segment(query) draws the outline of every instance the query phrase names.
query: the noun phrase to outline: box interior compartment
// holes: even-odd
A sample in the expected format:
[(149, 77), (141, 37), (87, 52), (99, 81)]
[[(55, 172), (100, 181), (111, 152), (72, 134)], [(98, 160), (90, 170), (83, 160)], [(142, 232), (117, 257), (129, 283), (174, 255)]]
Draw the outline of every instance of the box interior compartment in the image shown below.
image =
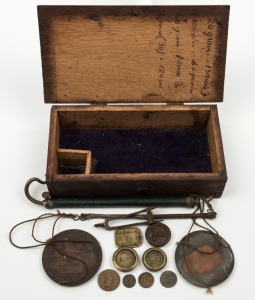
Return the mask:
[[(58, 125), (57, 129), (55, 169), (56, 174), (85, 174), (146, 173), (207, 173), (218, 172), (216, 152), (214, 148), (214, 132), (212, 124), (211, 110), (210, 106), (190, 109), (186, 106), (181, 108), (160, 110), (147, 109), (119, 110), (106, 109), (102, 111), (81, 109), (58, 109), (56, 116)], [(89, 166), (86, 167), (86, 159), (89, 153)]]
[(91, 152), (89, 151), (80, 150), (68, 149), (58, 149), (56, 155), (57, 153), (57, 162), (58, 166), (57, 171), (58, 174), (89, 174), (91, 171)]

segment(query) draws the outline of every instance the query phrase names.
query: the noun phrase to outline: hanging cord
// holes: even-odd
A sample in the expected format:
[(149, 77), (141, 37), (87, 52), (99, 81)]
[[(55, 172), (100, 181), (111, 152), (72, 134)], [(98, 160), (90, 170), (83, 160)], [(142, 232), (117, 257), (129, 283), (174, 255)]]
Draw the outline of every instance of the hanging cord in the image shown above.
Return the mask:
[[(207, 289), (207, 293), (212, 294), (213, 294), (213, 292), (210, 286), (203, 281), (202, 279), (197, 276), (197, 273), (194, 268), (191, 261), (190, 256), (187, 251), (188, 247), (199, 253), (207, 255), (209, 255), (213, 254), (217, 252), (221, 246), (228, 248), (231, 246), (223, 242), (217, 230), (212, 226), (211, 226), (205, 218), (202, 218), (205, 223), (206, 223), (207, 227), (204, 226), (196, 222), (197, 218), (193, 218), (192, 220), (192, 224), (184, 241), (183, 241), (185, 256), (187, 259), (188, 267), (190, 270), (194, 278)], [(216, 243), (216, 247), (211, 251), (206, 251), (202, 250), (197, 247), (192, 245), (189, 241), (190, 239), (190, 235), (191, 231), (194, 226), (195, 225), (196, 225), (201, 228), (207, 231), (208, 231), (214, 235), (217, 241)], [(194, 215), (199, 209), (200, 213), (203, 213), (205, 209), (205, 203), (207, 206), (207, 212), (212, 212), (214, 211), (210, 202), (213, 199), (209, 198), (199, 198), (201, 199), (200, 203), (194, 212)]]
[[(27, 249), (34, 248), (42, 246), (46, 246), (51, 245), (55, 250), (55, 251), (61, 255), (66, 258), (72, 259), (79, 262), (83, 264), (84, 271), (83, 275), (73, 281), (66, 282), (62, 282), (62, 284), (66, 285), (70, 285), (75, 283), (77, 282), (86, 276), (87, 276), (88, 272), (88, 267), (86, 262), (81, 259), (77, 257), (72, 256), (60, 250), (57, 246), (58, 243), (91, 243), (92, 241), (70, 240), (56, 240), (54, 235), (57, 222), (62, 218), (70, 218), (74, 220), (78, 220), (79, 216), (73, 214), (69, 214), (61, 213), (58, 210), (58, 214), (48, 213), (41, 215), (37, 218), (32, 219), (21, 222), (15, 225), (11, 230), (9, 234), (9, 239), (12, 245), (20, 249)], [(32, 222), (33, 222), (32, 231), (32, 237), (34, 241), (38, 243), (38, 244), (26, 246), (22, 246), (18, 245), (15, 243), (13, 241), (12, 235), (14, 230), (22, 225)], [(35, 229), (38, 222), (44, 219), (54, 218), (52, 217), (56, 217), (56, 219), (53, 224), (51, 238), (44, 242), (36, 238), (35, 233)]]
[[(222, 241), (222, 240), (217, 230), (212, 226), (209, 223), (205, 218), (201, 218), (207, 226), (207, 227), (204, 226), (198, 223), (197, 222), (197, 218), (193, 218), (192, 220), (192, 224), (189, 230), (185, 240), (183, 244), (188, 246), (192, 248), (194, 250), (200, 253), (205, 254), (212, 254), (218, 251), (219, 247), (222, 246), (227, 247), (225, 248), (230, 248), (230, 246)], [(215, 249), (212, 250), (214, 251), (203, 251), (196, 247), (195, 247), (189, 243), (189, 239), (191, 231), (194, 226), (195, 225), (196, 225), (201, 228), (210, 232), (216, 237), (217, 241)], [(200, 203), (196, 209), (193, 213), (194, 215), (199, 209), (200, 213), (203, 213), (205, 209), (205, 203), (207, 206), (207, 213), (214, 212), (214, 211), (211, 204), (212, 199), (210, 198), (203, 198), (202, 196)]]
[[(42, 242), (37, 240), (34, 236), (34, 231), (35, 225), (38, 220), (41, 220), (54, 217), (56, 216), (56, 214), (48, 213), (42, 215), (37, 218), (30, 219), (25, 221), (23, 221), (15, 225), (11, 230), (9, 234), (9, 239), (12, 245), (17, 248), (22, 249), (28, 249), (43, 246), (47, 244), (47, 242)], [(30, 222), (34, 222), (32, 229), (32, 237), (38, 244), (26, 246), (20, 246), (13, 242), (12, 235), (14, 230), (20, 226)]]

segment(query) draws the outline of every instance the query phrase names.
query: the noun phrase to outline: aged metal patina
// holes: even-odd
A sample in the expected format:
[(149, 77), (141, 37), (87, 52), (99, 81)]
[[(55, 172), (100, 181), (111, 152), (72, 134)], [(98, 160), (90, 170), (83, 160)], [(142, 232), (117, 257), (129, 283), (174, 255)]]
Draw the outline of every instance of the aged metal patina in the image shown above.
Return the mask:
[(125, 247), (124, 247), (116, 250), (113, 256), (113, 262), (116, 268), (121, 271), (126, 272), (128, 272), (132, 270), (137, 266), (138, 262), (138, 256), (135, 250), (131, 248)]
[(97, 272), (101, 264), (102, 258), (102, 251), (99, 242), (89, 233), (81, 230), (74, 229), (61, 232), (54, 236), (48, 242), (43, 251), (42, 260), (43, 267), (46, 273), (52, 280), (61, 285), (68, 286), (75, 286), (84, 283), (93, 277)]
[(176, 274), (172, 271), (166, 271), (162, 273), (160, 277), (160, 281), (162, 285), (163, 286), (167, 288), (171, 288), (171, 287), (175, 286), (175, 285), (177, 282), (177, 278)]
[(155, 224), (152, 224), (147, 227), (145, 234), (146, 239), (149, 244), (155, 247), (161, 247), (167, 244), (170, 240), (171, 236), (171, 232), (168, 226), (160, 222), (156, 222)]
[(128, 227), (124, 229), (119, 229), (115, 231), (115, 243), (117, 247), (126, 247), (133, 248), (138, 247), (142, 245), (142, 234), (141, 229), (140, 229), (137, 227)]
[(26, 182), (24, 190), (27, 198), (32, 202), (38, 205), (41, 205), (49, 209), (53, 208), (76, 207), (114, 207), (118, 206), (122, 207), (126, 207), (130, 206), (135, 207), (154, 206), (155, 205), (159, 206), (174, 207), (188, 207), (192, 208), (199, 204), (199, 200), (197, 196), (179, 197), (149, 197), (151, 196), (139, 197), (100, 197), (94, 198), (96, 197), (70, 198), (51, 198), (49, 192), (44, 192), (42, 196), (43, 196), (44, 200), (38, 200), (33, 197), (30, 193), (29, 188), (32, 183), (37, 182), (40, 184), (45, 185), (47, 182), (35, 177), (30, 179)]
[(98, 279), (98, 283), (100, 287), (101, 288), (106, 291), (112, 291), (116, 289), (119, 286), (120, 282), (120, 277), (118, 273), (114, 270), (110, 269), (106, 269), (99, 274)]
[[(198, 206), (194, 212), (190, 214), (153, 214), (153, 210), (158, 207), (149, 207), (133, 213), (127, 214), (106, 215), (98, 214), (81, 214), (79, 218), (82, 220), (97, 218), (105, 218), (105, 221), (103, 223), (95, 224), (94, 227), (102, 227), (108, 230), (121, 229), (126, 228), (131, 226), (144, 225), (150, 225), (165, 219), (180, 219), (185, 218), (194, 219), (201, 218), (205, 219), (210, 218), (210, 219), (215, 218), (217, 214), (214, 210), (211, 203), (212, 198), (199, 198)], [(119, 220), (123, 220), (126, 219), (140, 219), (146, 221), (125, 224), (123, 225), (114, 225), (116, 226), (109, 225), (110, 222)], [(205, 208), (205, 204), (207, 207), (207, 212), (204, 212)]]
[(230, 245), (219, 235), (210, 231), (200, 230), (187, 234), (178, 244), (175, 254), (175, 260), (177, 268), (180, 273), (186, 280), (195, 285), (201, 287), (209, 288), (219, 284), (226, 280), (230, 275), (234, 266), (234, 256)]
[(135, 286), (136, 282), (136, 277), (135, 279), (134, 275), (130, 274), (128, 274), (124, 276), (122, 281), (124, 286), (128, 288), (131, 288)]
[(148, 270), (153, 271), (153, 272), (158, 271), (164, 268), (167, 262), (167, 257), (164, 251), (158, 248), (150, 248), (144, 252), (142, 259), (144, 265)]
[(138, 281), (141, 287), (146, 288), (150, 288), (154, 283), (154, 278), (152, 274), (148, 272), (143, 272), (145, 273), (140, 274), (138, 278)]

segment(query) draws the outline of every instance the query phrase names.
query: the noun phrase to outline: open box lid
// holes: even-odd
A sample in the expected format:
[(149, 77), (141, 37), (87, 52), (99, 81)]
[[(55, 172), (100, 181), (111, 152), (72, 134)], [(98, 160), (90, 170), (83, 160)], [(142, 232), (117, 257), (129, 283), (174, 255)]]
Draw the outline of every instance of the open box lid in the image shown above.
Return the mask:
[(58, 6), (38, 6), (38, 12), (41, 47), (45, 103), (125, 103), (194, 102), (219, 102), (223, 100), (223, 95), (227, 41), (229, 6)]

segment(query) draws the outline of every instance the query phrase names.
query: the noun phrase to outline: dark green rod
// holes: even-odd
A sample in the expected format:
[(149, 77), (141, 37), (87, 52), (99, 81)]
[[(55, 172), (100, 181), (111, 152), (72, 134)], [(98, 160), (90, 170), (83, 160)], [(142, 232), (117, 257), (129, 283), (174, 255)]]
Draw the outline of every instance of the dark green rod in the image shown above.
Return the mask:
[(148, 197), (144, 198), (138, 197), (115, 197), (113, 198), (50, 198), (43, 201), (43, 205), (47, 208), (63, 208), (86, 207), (148, 207), (153, 206), (176, 207), (193, 207), (199, 204), (199, 199), (196, 197)]

